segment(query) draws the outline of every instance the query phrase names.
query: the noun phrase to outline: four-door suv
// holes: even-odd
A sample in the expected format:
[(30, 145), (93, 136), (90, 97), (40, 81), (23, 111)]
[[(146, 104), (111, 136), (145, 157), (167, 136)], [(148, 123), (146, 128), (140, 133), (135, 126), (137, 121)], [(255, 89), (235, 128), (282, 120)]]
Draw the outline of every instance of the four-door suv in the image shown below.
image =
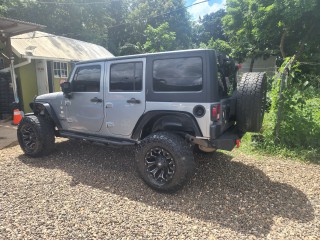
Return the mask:
[(55, 137), (64, 137), (108, 144), (127, 145), (137, 145), (135, 160), (139, 175), (152, 188), (162, 191), (174, 191), (180, 188), (191, 176), (196, 168), (192, 150), (211, 152), (217, 149), (232, 150), (239, 142), (245, 132), (255, 132), (260, 130), (262, 124), (266, 94), (266, 77), (264, 73), (245, 73), (240, 82), (236, 81), (237, 67), (232, 60), (222, 55), (217, 56), (214, 50), (185, 50), (170, 52), (118, 57), (108, 59), (80, 62), (76, 64), (67, 82), (61, 84), (62, 92), (47, 94), (36, 97), (30, 105), (34, 113), (26, 115), (18, 126), (18, 139), (21, 147), (27, 156), (36, 157), (50, 153), (54, 146)]

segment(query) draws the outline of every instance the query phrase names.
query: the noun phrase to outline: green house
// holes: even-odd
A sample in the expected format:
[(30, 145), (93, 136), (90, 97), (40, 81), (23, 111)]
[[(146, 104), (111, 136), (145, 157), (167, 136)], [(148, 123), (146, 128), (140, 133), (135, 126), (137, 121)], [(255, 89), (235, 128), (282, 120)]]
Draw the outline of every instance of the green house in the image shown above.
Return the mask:
[(11, 41), (12, 51), (14, 54), (15, 71), (18, 89), (18, 94), (21, 105), (25, 113), (27, 113), (31, 111), (29, 104), (35, 96), (53, 92), (60, 91), (60, 83), (66, 80), (71, 72), (73, 63), (78, 61), (102, 58), (110, 58), (114, 56), (107, 50), (101, 46), (94, 44), (65, 37), (50, 34), (45, 32), (35, 31), (11, 37)]

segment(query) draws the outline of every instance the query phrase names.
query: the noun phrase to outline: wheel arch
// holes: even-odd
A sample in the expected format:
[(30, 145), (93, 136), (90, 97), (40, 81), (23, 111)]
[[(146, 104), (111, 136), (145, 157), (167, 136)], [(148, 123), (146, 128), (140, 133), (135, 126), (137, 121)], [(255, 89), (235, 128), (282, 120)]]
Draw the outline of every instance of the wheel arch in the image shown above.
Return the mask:
[(31, 109), (33, 110), (35, 116), (41, 115), (46, 116), (50, 118), (58, 129), (60, 129), (62, 128), (59, 120), (52, 108), (50, 104), (49, 103), (39, 102), (33, 102), (29, 104)]
[(153, 132), (162, 131), (172, 131), (181, 132), (192, 133), (197, 136), (202, 136), (202, 133), (198, 124), (194, 116), (188, 112), (170, 111), (150, 111), (141, 116), (133, 131), (132, 139), (142, 139), (148, 135)]

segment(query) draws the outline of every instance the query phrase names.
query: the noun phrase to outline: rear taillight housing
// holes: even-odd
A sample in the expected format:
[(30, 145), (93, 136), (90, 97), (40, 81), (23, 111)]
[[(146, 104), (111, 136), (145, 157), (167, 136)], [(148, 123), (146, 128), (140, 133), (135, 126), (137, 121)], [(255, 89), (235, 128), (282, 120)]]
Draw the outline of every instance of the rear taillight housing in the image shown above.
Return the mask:
[(220, 111), (221, 107), (220, 104), (215, 104), (217, 105), (212, 105), (211, 112), (211, 119), (214, 121), (219, 121), (220, 119)]

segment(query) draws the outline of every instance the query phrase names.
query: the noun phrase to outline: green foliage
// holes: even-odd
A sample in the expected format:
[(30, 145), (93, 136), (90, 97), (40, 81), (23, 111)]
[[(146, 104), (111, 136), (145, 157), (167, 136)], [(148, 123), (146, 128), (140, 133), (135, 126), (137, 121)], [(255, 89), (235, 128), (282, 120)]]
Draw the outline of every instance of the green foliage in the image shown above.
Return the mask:
[(226, 14), (225, 10), (221, 9), (221, 10), (206, 15), (201, 19), (200, 20), (198, 26), (199, 26), (198, 39), (198, 45), (200, 42), (204, 43), (208, 43), (211, 39), (216, 40), (221, 39), (219, 40), (227, 41), (227, 37), (224, 33), (222, 22), (222, 19)]
[(194, 21), (192, 27), (192, 44), (194, 48), (196, 48), (200, 46), (200, 48), (211, 48), (212, 42), (219, 40), (223, 41), (227, 43), (228, 39), (225, 33), (223, 28), (222, 19), (226, 14), (225, 10), (221, 9), (221, 10), (206, 15), (201, 19), (198, 21)]
[(153, 28), (157, 28), (164, 23), (167, 22), (169, 26), (169, 32), (176, 32), (176, 39), (174, 43), (174, 49), (186, 49), (190, 47), (191, 43), (191, 27), (190, 16), (185, 8), (183, 0), (169, 0), (165, 1), (147, 0), (131, 0), (129, 6), (130, 12), (127, 17), (127, 21), (131, 24), (125, 26), (130, 33), (130, 37), (126, 41), (131, 43), (136, 44), (137, 42), (142, 43), (146, 43), (146, 37), (143, 33), (150, 24)]
[(48, 1), (32, 0), (0, 0), (0, 15), (21, 20), (37, 23), (47, 26), (46, 32), (59, 35), (94, 43), (104, 46), (115, 55), (124, 54), (125, 52), (136, 53), (132, 45), (142, 44), (146, 42), (146, 36), (143, 34), (149, 24), (155, 28), (157, 28), (165, 22), (169, 22), (169, 32), (176, 32), (176, 38), (173, 49), (187, 49), (191, 44), (191, 28), (190, 17), (187, 11), (184, 7), (184, 0), (178, 0), (159, 1), (151, 0), (133, 0), (97, 1), (91, 4), (80, 4), (89, 1), (69, 0), (52, 0)]
[[(316, 27), (316, 23), (320, 22), (319, 0), (312, 0), (308, 1), (302, 0), (227, 0), (227, 13), (223, 19), (224, 30), (229, 38), (229, 43), (232, 48), (232, 55), (240, 61), (245, 59), (271, 55), (280, 56), (285, 60), (279, 72), (284, 74), (284, 67), (288, 60), (285, 56), (292, 56), (301, 63), (288, 67), (289, 75), (283, 87), (281, 103), (279, 99), (280, 80), (278, 76), (273, 79), (272, 89), (268, 93), (268, 97), (271, 101), (271, 108), (265, 116), (261, 137), (251, 146), (255, 149), (288, 155), (297, 155), (302, 152), (305, 157), (311, 156), (320, 158), (320, 122), (319, 118), (320, 110), (320, 72), (318, 63), (320, 58), (320, 44), (318, 40), (320, 36), (320, 28)], [(277, 117), (279, 110), (281, 123), (277, 134), (278, 138), (275, 144), (275, 133)]]
[(216, 40), (215, 41), (212, 37), (208, 43), (208, 44), (201, 43), (200, 46), (200, 48), (204, 48), (213, 49), (219, 52), (224, 53), (228, 55), (231, 55), (232, 51), (232, 49), (230, 45), (226, 41), (218, 39)]
[[(268, 94), (272, 101), (271, 108), (269, 112), (265, 115), (262, 132), (263, 136), (263, 141), (258, 141), (253, 144), (254, 148), (260, 150), (265, 150), (268, 152), (280, 153), (287, 156), (297, 156), (301, 153), (305, 159), (315, 161), (320, 155), (320, 92), (317, 84), (308, 84), (314, 79), (310, 79), (310, 75), (301, 74), (298, 63), (290, 69), (291, 71), (282, 94), (283, 94), (283, 98), (281, 110), (281, 122), (279, 130), (278, 141), (275, 145), (275, 129), (277, 112), (279, 107), (279, 100), (280, 78), (274, 77), (272, 89)], [(285, 61), (280, 71), (284, 71), (283, 67), (286, 63)]]
[(319, 43), (318, 39), (320, 34), (320, 29), (315, 27), (315, 23), (320, 21), (320, 14), (318, 10), (320, 6), (320, 1), (316, 0), (311, 0), (307, 1), (303, 0), (267, 0), (227, 0), (227, 13), (223, 20), (226, 33), (230, 39), (231, 44), (235, 50), (235, 53), (240, 61), (247, 57), (254, 57), (272, 54), (281, 54), (283, 57), (292, 55), (302, 49), (304, 53), (308, 50), (319, 52)]
[(136, 45), (129, 43), (127, 43), (120, 47), (119, 55), (120, 54), (121, 56), (126, 55), (131, 55), (143, 53), (143, 51), (142, 47), (138, 42)]
[(176, 38), (176, 34), (174, 32), (170, 32), (169, 29), (169, 24), (166, 22), (157, 27), (158, 28), (153, 28), (153, 27), (149, 25), (145, 31), (145, 35), (147, 36), (147, 40), (143, 47), (146, 52), (158, 52), (168, 50), (173, 50), (174, 48), (174, 43)]
[[(86, 5), (76, 4), (80, 1), (72, 0), (52, 0), (50, 4), (45, 1), (24, 0), (5, 0), (4, 3), (6, 9), (2, 14), (4, 16), (21, 20), (33, 22), (47, 26), (44, 31), (55, 34), (77, 39), (94, 43), (99, 44), (103, 46), (107, 46), (108, 33), (105, 29), (111, 26), (117, 17), (114, 13), (121, 14), (125, 14), (122, 10), (125, 3), (123, 0), (106, 2), (105, 4), (90, 4)], [(67, 2), (71, 4), (60, 4)], [(118, 9), (115, 12), (114, 9)]]

